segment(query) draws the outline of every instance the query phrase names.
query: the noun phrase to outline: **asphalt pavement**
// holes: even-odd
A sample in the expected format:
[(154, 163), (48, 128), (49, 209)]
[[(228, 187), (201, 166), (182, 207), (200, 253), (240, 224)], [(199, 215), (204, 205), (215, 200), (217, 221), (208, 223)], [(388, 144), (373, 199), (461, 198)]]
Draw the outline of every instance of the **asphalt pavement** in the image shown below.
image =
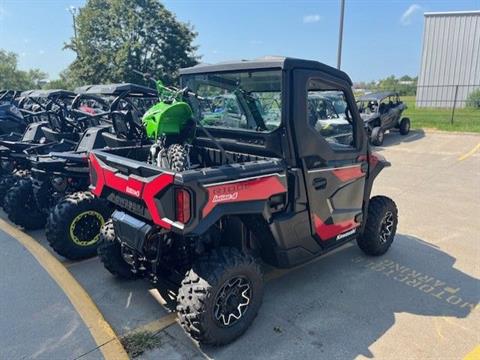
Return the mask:
[(8, 234), (0, 230), (1, 255), (0, 268), (0, 328), (1, 332), (0, 341), (0, 359), (74, 359), (91, 352), (95, 352), (96, 345), (88, 329), (62, 290), (51, 278), (27, 250)]

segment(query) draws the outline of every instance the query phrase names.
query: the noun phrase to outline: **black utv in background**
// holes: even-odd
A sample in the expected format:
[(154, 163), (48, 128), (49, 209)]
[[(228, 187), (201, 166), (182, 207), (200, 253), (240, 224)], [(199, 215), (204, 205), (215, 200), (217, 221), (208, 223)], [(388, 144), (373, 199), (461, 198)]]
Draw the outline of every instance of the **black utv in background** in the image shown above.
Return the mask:
[(80, 136), (82, 116), (75, 115), (70, 120), (69, 118), (75, 106), (74, 101), (76, 94), (70, 91), (56, 89), (54, 90), (35, 90), (22, 93), (22, 114), (29, 113), (30, 121), (23, 134), (11, 133), (0, 136), (0, 205), (3, 206), (4, 198), (9, 189), (20, 179), (29, 176), (31, 163), (28, 157), (33, 154), (47, 154), (52, 151), (67, 151), (73, 149)]
[[(374, 179), (383, 168), (390, 165), (382, 156), (370, 151), (367, 136), (351, 90), (352, 82), (346, 73), (318, 62), (288, 58), (265, 58), (256, 60), (198, 66), (181, 70), (181, 86), (196, 94), (191, 100), (199, 126), (191, 147), (189, 169), (179, 172), (148, 164), (150, 145), (93, 150), (90, 154), (91, 191), (97, 196), (110, 202), (115, 209), (111, 220), (103, 224), (98, 252), (105, 267), (114, 275), (125, 278), (147, 277), (154, 282), (167, 279), (178, 283), (177, 309), (180, 322), (187, 333), (200, 342), (218, 345), (228, 343), (242, 334), (253, 321), (262, 303), (263, 279), (260, 263), (264, 262), (276, 267), (289, 268), (326, 253), (349, 241), (356, 240), (360, 248), (369, 255), (383, 255), (393, 242), (397, 224), (397, 208), (392, 200), (384, 196), (370, 197)], [(226, 111), (212, 123), (208, 104), (201, 103), (220, 95), (233, 100), (241, 114)]]
[(410, 119), (405, 117), (401, 117), (402, 113), (407, 107), (400, 99), (398, 93), (387, 91), (373, 93), (360, 97), (357, 101), (358, 108), (361, 116), (365, 123), (365, 128), (372, 144), (378, 146), (383, 144), (385, 132), (392, 129), (398, 129), (401, 135), (407, 135), (410, 130)]
[[(142, 144), (146, 139), (140, 120), (142, 114), (154, 103), (158, 101), (157, 90), (134, 84), (124, 83), (123, 84), (91, 85), (76, 89), (76, 96), (67, 112), (68, 116), (55, 127), (53, 123), (43, 129), (46, 136), (72, 144), (70, 148), (62, 150), (53, 150), (47, 154), (35, 152), (35, 148), (29, 148), (30, 156), (26, 156), (30, 166), (30, 176), (19, 181), (9, 189), (5, 198), (4, 208), (10, 220), (26, 229), (37, 229), (45, 226), (47, 240), (53, 249), (59, 254), (70, 259), (79, 259), (95, 255), (100, 228), (109, 218), (111, 211), (107, 203), (101, 199), (96, 198), (87, 190), (90, 183), (87, 158), (90, 150), (108, 146), (112, 147)], [(79, 130), (67, 133), (60, 130), (68, 125)]]
[(28, 124), (38, 120), (38, 118), (35, 113), (44, 110), (39, 104), (29, 99), (28, 95), (36, 90), (30, 90), (22, 92), (11, 90), (2, 90), (0, 93), (0, 136), (9, 135), (10, 139), (19, 138), (26, 128)]

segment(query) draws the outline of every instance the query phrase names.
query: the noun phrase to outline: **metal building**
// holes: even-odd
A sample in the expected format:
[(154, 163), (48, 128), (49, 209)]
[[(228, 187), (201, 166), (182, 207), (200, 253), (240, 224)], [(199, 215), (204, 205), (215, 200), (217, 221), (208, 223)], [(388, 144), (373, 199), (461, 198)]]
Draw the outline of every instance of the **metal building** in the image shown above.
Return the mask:
[(424, 13), (425, 21), (422, 57), (417, 89), (416, 107), (452, 107), (454, 103), (459, 107), (464, 107), (469, 93), (480, 87), (480, 11), (459, 11), (457, 12), (438, 12)]

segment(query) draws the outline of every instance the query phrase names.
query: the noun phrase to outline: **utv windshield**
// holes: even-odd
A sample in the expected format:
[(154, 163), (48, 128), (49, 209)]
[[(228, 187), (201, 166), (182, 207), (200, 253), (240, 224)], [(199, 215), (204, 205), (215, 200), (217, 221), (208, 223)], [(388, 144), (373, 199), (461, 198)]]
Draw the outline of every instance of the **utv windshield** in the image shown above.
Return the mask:
[(281, 70), (256, 71), (249, 71), (222, 73), (196, 74), (183, 76), (183, 84), (203, 99), (199, 101), (198, 109), (195, 109), (200, 122), (205, 126), (210, 127), (250, 130), (254, 131), (267, 132), (278, 128), (281, 122)]

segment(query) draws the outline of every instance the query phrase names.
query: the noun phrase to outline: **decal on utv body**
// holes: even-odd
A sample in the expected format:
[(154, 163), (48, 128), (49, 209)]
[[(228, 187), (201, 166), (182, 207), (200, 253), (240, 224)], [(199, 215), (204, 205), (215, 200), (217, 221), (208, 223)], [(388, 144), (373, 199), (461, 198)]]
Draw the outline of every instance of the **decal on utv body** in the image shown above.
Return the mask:
[(354, 219), (344, 221), (334, 224), (327, 224), (322, 221), (317, 215), (313, 215), (314, 225), (316, 234), (324, 241), (335, 237), (339, 240), (354, 233), (356, 229), (359, 225)]
[(233, 202), (238, 202), (258, 200), (265, 200), (271, 197), (271, 196), (286, 192), (286, 188), (279, 179), (279, 175), (267, 175), (269, 176), (259, 177), (248, 180), (241, 180), (218, 184), (206, 185), (208, 193), (208, 200), (202, 212), (204, 218), (219, 204)]

